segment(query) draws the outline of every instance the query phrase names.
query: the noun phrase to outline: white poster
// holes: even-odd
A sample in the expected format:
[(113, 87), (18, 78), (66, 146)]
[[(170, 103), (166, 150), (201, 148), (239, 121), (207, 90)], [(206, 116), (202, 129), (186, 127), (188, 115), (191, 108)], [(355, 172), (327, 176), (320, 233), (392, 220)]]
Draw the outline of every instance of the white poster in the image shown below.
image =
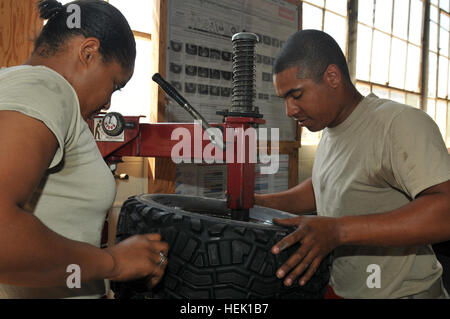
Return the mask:
[[(227, 169), (226, 165), (181, 164), (180, 164), (176, 166), (176, 179), (175, 194), (197, 196), (224, 199), (227, 188)], [(280, 154), (278, 161), (279, 168), (276, 174), (261, 174), (261, 166), (264, 164), (255, 164), (255, 193), (261, 193), (261, 194), (282, 192), (288, 189), (289, 183), (288, 168), (289, 170), (289, 155), (285, 154)]]
[[(266, 123), (263, 127), (280, 128), (280, 141), (294, 141), (297, 133), (296, 122), (285, 115), (285, 103), (276, 95), (272, 81), (272, 63), (281, 46), (288, 37), (298, 30), (298, 7), (282, 0), (169, 0), (168, 5), (167, 64), (167, 79), (189, 102), (198, 111), (211, 123), (222, 122), (222, 117), (215, 113), (227, 109), (231, 106), (232, 84), (232, 45), (231, 38), (233, 34), (244, 31), (256, 33), (260, 40), (256, 47), (256, 94), (255, 105), (264, 116)], [(192, 117), (170, 98), (166, 116), (169, 122), (193, 122)]]

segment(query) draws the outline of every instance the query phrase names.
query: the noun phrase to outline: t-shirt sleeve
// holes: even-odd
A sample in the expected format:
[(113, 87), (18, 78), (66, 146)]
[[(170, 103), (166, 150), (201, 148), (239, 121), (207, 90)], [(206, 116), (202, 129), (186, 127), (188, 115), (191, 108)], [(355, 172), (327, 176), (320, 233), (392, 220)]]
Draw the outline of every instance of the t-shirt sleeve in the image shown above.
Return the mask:
[(53, 75), (43, 72), (39, 74), (39, 78), (30, 75), (26, 76), (25, 71), (23, 75), (19, 74), (14, 75), (9, 83), (1, 90), (0, 99), (0, 110), (18, 111), (25, 115), (39, 120), (44, 123), (57, 139), (58, 144), (58, 148), (53, 158), (49, 168), (53, 168), (59, 164), (63, 158), (66, 142), (69, 138), (68, 134), (72, 119), (73, 113), (73, 106), (70, 102), (71, 97), (73, 100), (73, 94), (67, 84)]
[(400, 188), (413, 199), (421, 192), (430, 187), (444, 182), (450, 179), (450, 156), (437, 125), (426, 113), (421, 110), (413, 108), (408, 108), (399, 113), (393, 120), (391, 125), (388, 143), (389, 147), (390, 159), (395, 180)]

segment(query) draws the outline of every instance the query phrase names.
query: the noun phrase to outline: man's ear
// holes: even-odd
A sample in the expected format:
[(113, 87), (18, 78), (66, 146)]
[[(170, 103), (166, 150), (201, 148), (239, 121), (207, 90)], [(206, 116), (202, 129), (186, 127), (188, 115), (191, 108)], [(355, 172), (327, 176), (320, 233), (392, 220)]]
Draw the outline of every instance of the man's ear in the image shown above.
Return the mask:
[(79, 57), (80, 61), (83, 66), (88, 67), (93, 62), (97, 59), (100, 58), (100, 42), (97, 38), (91, 37), (84, 40), (83, 40), (79, 47)]
[(324, 73), (323, 77), (323, 81), (328, 84), (331, 88), (335, 89), (339, 87), (342, 83), (342, 74), (339, 68), (334, 64), (330, 64)]

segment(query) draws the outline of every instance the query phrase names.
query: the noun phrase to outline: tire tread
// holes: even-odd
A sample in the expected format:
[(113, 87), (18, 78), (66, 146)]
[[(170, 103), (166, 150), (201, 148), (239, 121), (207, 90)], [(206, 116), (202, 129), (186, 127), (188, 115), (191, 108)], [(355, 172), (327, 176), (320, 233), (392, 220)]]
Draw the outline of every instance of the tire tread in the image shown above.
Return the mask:
[(271, 247), (289, 232), (268, 230), (237, 226), (230, 223), (216, 223), (193, 216), (179, 215), (141, 202), (135, 197), (131, 197), (124, 203), (120, 213), (117, 228), (116, 243), (133, 235), (156, 232), (161, 234), (163, 240), (168, 242), (170, 248), (168, 257), (169, 263), (161, 283), (150, 292), (143, 287), (142, 280), (122, 283), (116, 282), (110, 283), (116, 298), (148, 298), (149, 294), (154, 298), (201, 299), (243, 298), (254, 299), (272, 298), (317, 299), (323, 298), (327, 290), (330, 272), (330, 256), (324, 259), (315, 274), (305, 286), (301, 287), (297, 283), (290, 287), (285, 287), (281, 281), (273, 274), (298, 247), (292, 247), (276, 256), (269, 253)]

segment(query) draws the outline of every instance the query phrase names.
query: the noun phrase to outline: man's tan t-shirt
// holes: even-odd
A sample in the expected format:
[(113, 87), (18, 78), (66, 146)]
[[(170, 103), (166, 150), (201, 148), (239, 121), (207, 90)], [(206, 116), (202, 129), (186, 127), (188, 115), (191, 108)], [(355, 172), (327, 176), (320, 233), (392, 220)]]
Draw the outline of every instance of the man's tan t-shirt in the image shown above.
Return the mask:
[[(373, 214), (391, 211), (407, 204), (417, 196), (421, 191), (450, 179), (450, 157), (437, 125), (427, 114), (418, 109), (388, 100), (380, 99), (372, 94), (362, 100), (356, 108), (345, 121), (336, 127), (325, 129), (317, 150), (313, 170), (312, 179), (318, 214), (331, 217)], [(393, 247), (342, 246), (335, 249), (331, 278), (331, 284), (337, 294), (345, 298), (399, 298), (414, 295), (425, 291), (441, 278), (442, 269), (433, 252), (431, 246)], [(378, 269), (380, 274), (379, 281), (372, 276)]]
[[(81, 116), (78, 98), (72, 86), (57, 72), (42, 66), (19, 66), (0, 70), (0, 110), (17, 111), (41, 121), (50, 129), (57, 139), (59, 146), (50, 166), (33, 197), (27, 205), (26, 210), (38, 217), (46, 226), (63, 236), (70, 239), (100, 246), (101, 234), (107, 211), (111, 206), (115, 197), (115, 183), (113, 175), (103, 160), (88, 126)], [(82, 296), (98, 297), (105, 293), (104, 280), (87, 283), (82, 281), (81, 288), (58, 287), (54, 288), (28, 288), (0, 285), (0, 298), (61, 298)], [(77, 264), (77, 260), (72, 260), (73, 264)], [(84, 270), (81, 269), (81, 278)]]

